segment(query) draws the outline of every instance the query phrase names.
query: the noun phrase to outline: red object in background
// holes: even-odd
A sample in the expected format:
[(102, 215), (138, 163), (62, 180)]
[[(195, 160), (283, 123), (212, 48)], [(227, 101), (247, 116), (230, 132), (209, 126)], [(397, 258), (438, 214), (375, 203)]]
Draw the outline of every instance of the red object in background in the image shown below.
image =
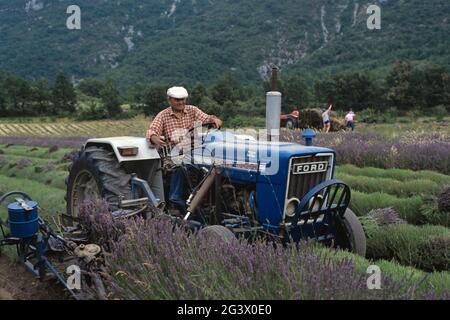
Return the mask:
[(299, 111), (296, 109), (295, 109), (289, 114), (282, 114), (280, 117), (280, 127), (284, 127), (288, 129), (294, 129), (298, 128), (298, 119)]

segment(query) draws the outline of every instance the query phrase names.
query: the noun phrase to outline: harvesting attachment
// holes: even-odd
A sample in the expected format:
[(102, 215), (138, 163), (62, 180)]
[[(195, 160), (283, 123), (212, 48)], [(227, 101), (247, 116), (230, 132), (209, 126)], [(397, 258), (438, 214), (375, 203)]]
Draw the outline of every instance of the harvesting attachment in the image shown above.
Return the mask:
[(97, 271), (101, 257), (101, 248), (95, 244), (89, 244), (80, 227), (68, 227), (56, 232), (49, 223), (40, 217), (38, 203), (25, 193), (20, 191), (11, 191), (0, 197), (0, 206), (10, 197), (15, 197), (15, 201), (6, 205), (8, 213), (7, 221), (0, 220), (1, 235), (0, 240), (0, 252), (3, 246), (15, 246), (19, 259), (30, 272), (40, 280), (44, 280), (49, 276), (55, 279), (76, 299), (85, 299), (84, 293), (80, 287), (74, 287), (70, 282), (67, 273), (68, 267), (75, 267), (79, 272), (75, 275), (80, 277), (81, 285), (84, 285), (85, 280)]

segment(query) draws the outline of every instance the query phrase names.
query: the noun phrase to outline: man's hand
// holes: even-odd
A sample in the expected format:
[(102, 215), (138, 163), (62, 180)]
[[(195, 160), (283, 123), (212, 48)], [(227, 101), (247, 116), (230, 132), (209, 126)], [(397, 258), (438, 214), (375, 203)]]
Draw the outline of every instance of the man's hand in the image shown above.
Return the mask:
[(210, 121), (215, 123), (216, 127), (219, 129), (222, 125), (222, 121), (218, 118), (213, 116), (213, 117), (210, 118)]
[(162, 136), (153, 135), (152, 137), (151, 135), (150, 141), (153, 147), (166, 146), (165, 138), (166, 137)]

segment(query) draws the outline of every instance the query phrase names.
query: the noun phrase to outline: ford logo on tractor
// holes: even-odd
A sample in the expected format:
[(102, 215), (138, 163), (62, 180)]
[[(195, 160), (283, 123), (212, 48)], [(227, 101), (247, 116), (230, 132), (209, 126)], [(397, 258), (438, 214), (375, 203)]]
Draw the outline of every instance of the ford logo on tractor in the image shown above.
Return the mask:
[(293, 174), (294, 174), (317, 173), (326, 171), (328, 166), (328, 162), (324, 161), (322, 162), (316, 162), (308, 163), (294, 164), (293, 169)]

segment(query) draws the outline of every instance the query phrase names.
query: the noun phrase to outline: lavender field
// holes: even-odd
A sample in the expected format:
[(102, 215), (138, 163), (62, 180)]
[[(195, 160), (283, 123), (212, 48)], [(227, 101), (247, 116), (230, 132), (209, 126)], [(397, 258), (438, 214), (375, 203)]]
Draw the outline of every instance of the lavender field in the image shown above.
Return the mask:
[(360, 299), (450, 299), (450, 273), (438, 273), (428, 274), (412, 269), (401, 267), (393, 263), (383, 262), (387, 274), (383, 279), (383, 290), (368, 290), (366, 269), (370, 262), (359, 257), (330, 250), (309, 244), (303, 243), (298, 247), (285, 248), (261, 241), (251, 244), (244, 240), (224, 242), (219, 238), (201, 234), (189, 234), (181, 227), (174, 227), (170, 221), (157, 217), (146, 220), (141, 219), (122, 221), (113, 220), (108, 212), (106, 202), (98, 205), (87, 203), (82, 213), (82, 218), (91, 231), (93, 238), (109, 249), (105, 270), (109, 299), (295, 299), (321, 300)]
[[(351, 164), (360, 167), (395, 168), (416, 170), (430, 170), (439, 172), (450, 175), (450, 135), (446, 134), (417, 134), (411, 133), (400, 136), (394, 138), (374, 133), (361, 133), (337, 132), (327, 134), (319, 133), (317, 137), (314, 141), (315, 145), (330, 148), (336, 151), (338, 164)], [(301, 143), (300, 131), (283, 131), (280, 137), (280, 141), (285, 141)]]
[[(109, 299), (434, 299), (449, 299), (450, 281), (450, 141), (448, 133), (421, 133), (408, 131), (394, 136), (371, 132), (317, 134), (314, 144), (336, 150), (338, 164), (335, 176), (347, 182), (352, 188), (351, 209), (361, 218), (368, 240), (368, 249), (366, 259), (341, 251), (335, 251), (312, 245), (305, 245), (298, 249), (283, 250), (266, 243), (251, 244), (237, 240), (232, 244), (219, 243), (215, 240), (188, 234), (179, 229), (173, 229), (165, 222), (157, 219), (116, 225), (103, 207), (91, 206), (89, 210), (96, 218), (88, 223), (92, 231), (92, 237), (101, 242), (108, 253), (105, 271)], [(0, 193), (18, 189), (34, 195), (48, 216), (65, 211), (65, 180), (71, 160), (88, 137), (94, 136), (92, 132), (80, 132), (79, 136), (65, 136), (47, 135), (43, 136), (9, 135), (0, 136)], [(375, 263), (384, 272), (383, 291), (371, 291), (366, 288), (366, 268)], [(299, 131), (282, 131), (281, 140), (302, 143)], [(124, 135), (136, 133), (135, 129), (129, 132), (121, 131)]]

